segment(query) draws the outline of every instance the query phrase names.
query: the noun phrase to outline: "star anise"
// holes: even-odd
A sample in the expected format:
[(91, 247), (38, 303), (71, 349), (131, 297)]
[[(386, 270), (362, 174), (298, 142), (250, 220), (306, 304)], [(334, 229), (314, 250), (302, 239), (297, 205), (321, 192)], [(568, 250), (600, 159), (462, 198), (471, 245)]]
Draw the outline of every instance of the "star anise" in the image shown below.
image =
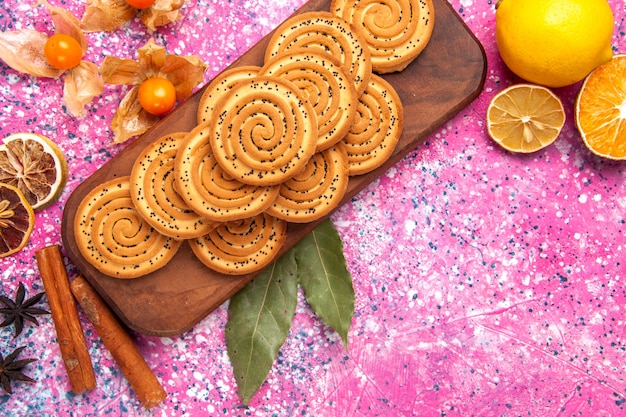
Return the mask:
[(16, 360), (19, 355), (25, 347), (20, 347), (5, 358), (0, 353), (0, 382), (3, 388), (8, 394), (12, 394), (11, 384), (11, 380), (29, 382), (36, 382), (35, 380), (25, 375), (21, 370), (27, 365), (37, 360), (32, 358)]
[(37, 294), (25, 300), (26, 291), (23, 284), (20, 281), (14, 301), (0, 294), (0, 303), (4, 304), (5, 308), (0, 308), (0, 313), (8, 316), (0, 323), (0, 327), (5, 327), (14, 324), (15, 333), (14, 337), (17, 337), (23, 330), (25, 320), (39, 326), (39, 324), (35, 316), (38, 315), (49, 314), (49, 312), (43, 309), (33, 306), (40, 301), (44, 294), (43, 292)]

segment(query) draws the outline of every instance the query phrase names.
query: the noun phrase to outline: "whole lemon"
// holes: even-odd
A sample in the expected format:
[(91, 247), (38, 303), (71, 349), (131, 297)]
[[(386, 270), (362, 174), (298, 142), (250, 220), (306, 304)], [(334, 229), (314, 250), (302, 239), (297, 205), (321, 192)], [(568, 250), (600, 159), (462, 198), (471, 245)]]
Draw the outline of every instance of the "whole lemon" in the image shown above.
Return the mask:
[(614, 25), (613, 13), (607, 0), (499, 0), (496, 10), (496, 41), (499, 52), (504, 62), (511, 71), (526, 81), (550, 87), (561, 87), (573, 84), (583, 79), (596, 67), (609, 61), (612, 56), (611, 44)]

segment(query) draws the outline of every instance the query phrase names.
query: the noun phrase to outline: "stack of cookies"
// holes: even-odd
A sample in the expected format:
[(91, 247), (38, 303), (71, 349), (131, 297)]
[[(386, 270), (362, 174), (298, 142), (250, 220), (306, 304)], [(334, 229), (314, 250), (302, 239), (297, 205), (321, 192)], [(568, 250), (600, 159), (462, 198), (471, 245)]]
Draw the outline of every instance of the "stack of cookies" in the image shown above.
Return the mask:
[(120, 278), (134, 278), (148, 274), (164, 266), (174, 255), (183, 242), (187, 242), (198, 259), (206, 266), (222, 274), (237, 275), (258, 271), (273, 261), (286, 240), (288, 223), (312, 222), (329, 215), (344, 198), (350, 177), (367, 173), (383, 165), (393, 153), (403, 130), (403, 108), (398, 94), (379, 74), (402, 70), (419, 55), (430, 38), (434, 15), (431, 1), (398, 1), (393, 7), (372, 1), (333, 0), (330, 11), (302, 13), (284, 22), (270, 38), (262, 66), (244, 66), (227, 69), (206, 86), (198, 107), (196, 127), (191, 131), (168, 134), (148, 146), (136, 160), (129, 176), (117, 178), (99, 186), (86, 196), (79, 206), (75, 220), (75, 239), (83, 257), (103, 274)]

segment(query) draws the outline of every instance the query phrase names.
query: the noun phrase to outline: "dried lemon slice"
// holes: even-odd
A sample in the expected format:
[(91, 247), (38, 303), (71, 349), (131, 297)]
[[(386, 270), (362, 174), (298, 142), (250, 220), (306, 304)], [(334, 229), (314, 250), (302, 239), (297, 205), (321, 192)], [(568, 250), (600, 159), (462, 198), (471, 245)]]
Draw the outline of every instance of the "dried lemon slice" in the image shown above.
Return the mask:
[(488, 107), (486, 116), (488, 132), (491, 138), (502, 147), (512, 152), (529, 153), (542, 149), (555, 141), (564, 125), (566, 116), (561, 100), (552, 91), (545, 87), (531, 84), (519, 84), (507, 88), (499, 92), (491, 101)]
[(20, 190), (34, 210), (40, 210), (47, 207), (59, 199), (66, 183), (68, 174), (68, 167), (64, 155), (57, 145), (49, 139), (41, 135), (29, 133), (15, 133), (4, 138), (0, 147), (0, 182), (14, 186)]
[(35, 219), (34, 213), (32, 208), (21, 192), (15, 187), (4, 183), (0, 183), (0, 258), (8, 256), (22, 249), (28, 241), (34, 225)]

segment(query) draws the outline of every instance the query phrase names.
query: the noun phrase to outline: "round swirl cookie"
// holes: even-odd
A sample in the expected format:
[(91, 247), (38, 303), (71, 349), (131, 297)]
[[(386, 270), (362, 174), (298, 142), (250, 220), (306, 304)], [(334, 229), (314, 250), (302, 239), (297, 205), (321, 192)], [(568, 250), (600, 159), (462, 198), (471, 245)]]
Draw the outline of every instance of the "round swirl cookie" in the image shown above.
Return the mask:
[(332, 147), (317, 153), (311, 158), (303, 171), (281, 185), (279, 195), (272, 206), (266, 212), (287, 222), (300, 223), (311, 222), (331, 213), (340, 203), (347, 189), (349, 180), (348, 169), (348, 157), (343, 144), (340, 143)]
[(128, 175), (112, 179), (96, 187), (83, 198), (76, 211), (74, 222), (74, 237), (79, 250), (84, 259), (102, 273), (111, 277), (129, 279), (143, 276), (164, 267), (176, 254), (182, 241), (163, 235), (149, 225), (135, 209), (130, 193), (130, 183)]
[(218, 272), (229, 275), (242, 275), (260, 270), (272, 262), (277, 255), (286, 240), (287, 228), (287, 223), (266, 213), (262, 213), (249, 218), (236, 221), (223, 223), (207, 235), (201, 238), (190, 240), (189, 244), (196, 257), (206, 266)]
[(208, 139), (217, 162), (227, 174), (241, 182), (252, 185), (267, 186), (279, 184), (294, 176), (305, 166), (309, 158), (315, 153), (318, 134), (316, 115), (310, 103), (304, 100), (296, 85), (282, 78), (270, 76), (260, 76), (234, 84), (229, 94), (222, 98), (216, 106), (221, 111), (209, 122)]
[(209, 120), (215, 109), (215, 105), (225, 94), (229, 92), (233, 85), (242, 80), (251, 79), (257, 75), (260, 67), (251, 65), (249, 66), (229, 67), (212, 80), (208, 84), (202, 94), (198, 106), (197, 123), (200, 124)]
[(404, 114), (401, 100), (393, 86), (380, 76), (373, 74), (366, 90), (360, 97), (357, 107), (357, 117), (349, 132), (342, 140), (348, 153), (349, 171), (350, 176), (364, 174), (377, 168), (386, 162), (393, 153), (401, 136), (404, 126)]
[(174, 168), (174, 176), (178, 191), (188, 206), (205, 218), (218, 222), (232, 221), (250, 217), (265, 211), (273, 203), (279, 192), (279, 185), (261, 186), (242, 183), (224, 171), (217, 161), (208, 140), (209, 128), (208, 123), (202, 123), (192, 130), (183, 140), (175, 159)]
[(300, 90), (308, 102), (312, 104), (317, 116), (318, 129), (317, 152), (331, 147), (344, 137), (350, 128), (356, 114), (355, 104), (358, 98), (354, 85), (351, 80), (329, 55), (319, 53), (305, 48), (284, 52), (275, 56), (262, 67), (259, 74), (282, 77), (294, 83)]
[(352, 25), (363, 37), (370, 53), (373, 72), (381, 74), (402, 71), (421, 53), (428, 43), (431, 37), (435, 20), (434, 6), (431, 0), (389, 0), (382, 2), (378, 0), (332, 0), (330, 11)]
[(201, 216), (193, 210), (179, 194), (175, 183), (174, 168), (175, 157), (186, 132), (178, 132), (165, 135), (146, 147), (138, 157), (133, 165), (130, 175), (130, 193), (135, 207), (143, 219), (162, 234), (178, 239), (189, 239), (203, 236), (216, 227), (217, 223)]
[(357, 94), (361, 94), (365, 89), (372, 70), (369, 50), (363, 37), (353, 29), (345, 20), (326, 11), (319, 11), (315, 12), (306, 12), (289, 18), (278, 27), (270, 39), (265, 54), (265, 63), (269, 62), (273, 57), (283, 52), (301, 48), (307, 48), (320, 53), (328, 55), (336, 59), (347, 75), (353, 80)]

